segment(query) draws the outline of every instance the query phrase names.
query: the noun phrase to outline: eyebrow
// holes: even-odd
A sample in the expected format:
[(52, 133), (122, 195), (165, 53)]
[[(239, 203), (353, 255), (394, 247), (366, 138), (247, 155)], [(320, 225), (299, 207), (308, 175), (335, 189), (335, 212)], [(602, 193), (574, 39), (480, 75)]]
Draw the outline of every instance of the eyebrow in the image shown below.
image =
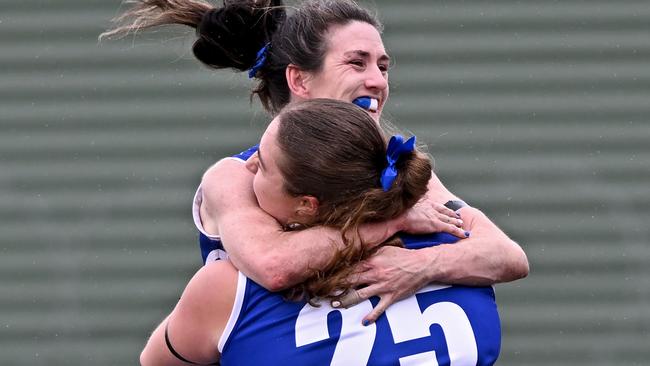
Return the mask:
[[(354, 57), (355, 55), (361, 57), (366, 58), (370, 57), (370, 53), (366, 51), (362, 50), (353, 50), (343, 53), (347, 57)], [(379, 57), (379, 61), (385, 61), (390, 62), (390, 56), (383, 54), (383, 55)]]

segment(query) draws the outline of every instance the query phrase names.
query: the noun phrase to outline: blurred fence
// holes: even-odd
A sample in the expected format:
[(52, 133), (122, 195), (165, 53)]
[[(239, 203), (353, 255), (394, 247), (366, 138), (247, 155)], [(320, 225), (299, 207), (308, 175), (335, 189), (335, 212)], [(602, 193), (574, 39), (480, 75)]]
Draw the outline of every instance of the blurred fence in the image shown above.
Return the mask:
[[(386, 115), (399, 126), (417, 134), (435, 156), (437, 172), (450, 189), (485, 212), (524, 247), (532, 264), (529, 279), (496, 287), (503, 325), (502, 365), (644, 365), (650, 357), (650, 121), (650, 7), (647, 1), (566, 1), (562, 2), (480, 1), (378, 1), (374, 2), (385, 23), (385, 43), (396, 63), (391, 73), (391, 96)], [(255, 143), (267, 120), (257, 104), (249, 106), (246, 76), (205, 70), (190, 56), (191, 32), (181, 38), (176, 31), (145, 33), (120, 41), (96, 42), (119, 8), (119, 1), (79, 0), (3, 0), (0, 4), (0, 352), (1, 365), (133, 365), (150, 331), (174, 304), (187, 280), (200, 264), (190, 213), (191, 197), (203, 170), (217, 159)]]

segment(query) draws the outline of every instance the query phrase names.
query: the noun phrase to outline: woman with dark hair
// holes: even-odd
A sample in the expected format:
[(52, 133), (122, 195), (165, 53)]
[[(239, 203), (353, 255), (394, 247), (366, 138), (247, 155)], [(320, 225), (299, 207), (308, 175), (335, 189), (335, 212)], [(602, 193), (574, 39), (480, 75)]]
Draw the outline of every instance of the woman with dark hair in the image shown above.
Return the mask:
[[(380, 37), (381, 25), (375, 17), (352, 1), (316, 0), (304, 2), (294, 7), (283, 6), (282, 1), (224, 0), (223, 6), (216, 7), (202, 0), (135, 0), (132, 8), (117, 20), (118, 26), (104, 35), (120, 35), (146, 28), (169, 24), (183, 24), (196, 29), (197, 39), (193, 47), (194, 56), (211, 68), (245, 71), (258, 82), (253, 92), (271, 114), (277, 114), (290, 102), (327, 97), (354, 103), (364, 108), (377, 123), (389, 94), (388, 71), (391, 62)], [(384, 247), (357, 266), (353, 278), (357, 286), (366, 286), (350, 293), (355, 300), (343, 299), (333, 305), (345, 305), (377, 295), (382, 299), (364, 320), (372, 322), (392, 303), (411, 294), (429, 283), (485, 285), (514, 280), (528, 275), (528, 265), (525, 253), (480, 211), (467, 205), (446, 189), (434, 173), (430, 179), (421, 214), (430, 216), (427, 226), (420, 220), (405, 220), (406, 215), (381, 223), (363, 225), (360, 230), (363, 242), (371, 246), (381, 243), (400, 230), (416, 233), (444, 231), (462, 237), (471, 236), (457, 244), (412, 250), (394, 247)], [(323, 268), (343, 245), (335, 229), (315, 226), (302, 231), (287, 231), (272, 217), (261, 210), (253, 193), (253, 176), (243, 164), (255, 149), (219, 162), (205, 173), (195, 198), (195, 221), (201, 233), (201, 249), (204, 263), (228, 256), (237, 268), (269, 290), (278, 291), (302, 282), (314, 268)], [(463, 219), (456, 217), (443, 204), (453, 208)]]
[[(326, 99), (313, 99), (288, 106), (271, 122), (263, 136), (258, 151), (246, 162), (246, 167), (254, 176), (254, 191), (261, 208), (283, 225), (299, 231), (315, 225), (324, 226), (337, 233), (343, 244), (322, 268), (311, 271), (305, 281), (287, 290), (282, 294), (269, 292), (237, 270), (227, 260), (206, 264), (190, 281), (174, 310), (154, 331), (141, 355), (142, 365), (224, 364), (251, 365), (438, 365), (492, 365), (497, 359), (500, 346), (499, 320), (492, 287), (428, 286), (392, 306), (373, 324), (362, 324), (362, 318), (373, 306), (369, 299), (349, 309), (333, 309), (328, 298), (337, 299), (353, 287), (348, 279), (354, 265), (368, 257), (374, 250), (365, 245), (359, 234), (361, 225), (389, 220), (401, 215), (425, 195), (432, 168), (427, 157), (416, 150), (414, 137), (405, 141), (401, 136), (393, 136), (388, 143), (379, 127), (365, 112), (349, 103)], [(455, 240), (450, 234), (428, 237), (428, 246)], [(394, 236), (382, 245), (409, 246), (407, 241)]]

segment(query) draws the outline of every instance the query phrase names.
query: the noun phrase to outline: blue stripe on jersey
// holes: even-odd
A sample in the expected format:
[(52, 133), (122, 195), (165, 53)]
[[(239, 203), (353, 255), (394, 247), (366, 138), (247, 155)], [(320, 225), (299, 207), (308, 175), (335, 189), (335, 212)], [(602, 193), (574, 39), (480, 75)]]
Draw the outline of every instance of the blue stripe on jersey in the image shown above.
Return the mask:
[[(224, 346), (221, 359), (222, 365), (402, 365), (493, 365), (500, 351), (500, 322), (492, 287), (429, 286), (421, 290), (415, 295), (391, 306), (375, 323), (363, 328), (360, 320), (378, 303), (378, 298), (371, 298), (349, 309), (333, 309), (324, 301), (318, 309), (303, 302), (286, 302), (278, 293), (270, 293), (248, 278), (241, 310), (234, 328)], [(414, 236), (410, 238), (411, 246), (430, 246), (458, 241), (455, 236), (424, 236), (419, 243)]]
[[(207, 238), (207, 236), (200, 232), (199, 233), (199, 243), (202, 259), (203, 264), (205, 264), (210, 253), (216, 250), (225, 250), (220, 240)], [(251, 147), (237, 154), (231, 157), (239, 159), (246, 161), (258, 150), (259, 144)]]
[(259, 144), (251, 147), (246, 150), (243, 151), (238, 154), (232, 156), (233, 158), (237, 158), (246, 161), (259, 149)]
[(419, 235), (414, 235), (403, 233), (399, 233), (399, 236), (403, 243), (406, 248), (411, 249), (418, 249), (437, 245), (447, 243), (453, 243), (458, 242), (459, 238), (455, 236), (448, 233), (440, 232), (442, 233), (435, 233)]

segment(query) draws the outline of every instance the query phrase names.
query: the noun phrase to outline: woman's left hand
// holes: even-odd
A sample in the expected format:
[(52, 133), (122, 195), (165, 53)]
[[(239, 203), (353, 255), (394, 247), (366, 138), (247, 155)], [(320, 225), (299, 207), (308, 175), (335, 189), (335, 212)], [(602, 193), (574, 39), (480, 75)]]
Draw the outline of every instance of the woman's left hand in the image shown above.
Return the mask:
[(437, 203), (425, 198), (417, 203), (403, 214), (403, 218), (404, 222), (403, 231), (410, 234), (424, 234), (442, 232), (446, 232), (461, 238), (465, 238), (469, 235), (463, 228), (463, 221), (460, 217), (460, 214), (448, 208), (441, 204)]
[(339, 304), (333, 303), (337, 307), (349, 307), (374, 296), (380, 296), (380, 301), (363, 320), (363, 324), (367, 325), (375, 322), (388, 306), (413, 294), (429, 282), (425, 275), (429, 263), (419, 250), (412, 250), (391, 246), (381, 248), (371, 257), (357, 264), (354, 272), (350, 279), (355, 288), (366, 286), (357, 290), (351, 290), (345, 297), (341, 299)]

